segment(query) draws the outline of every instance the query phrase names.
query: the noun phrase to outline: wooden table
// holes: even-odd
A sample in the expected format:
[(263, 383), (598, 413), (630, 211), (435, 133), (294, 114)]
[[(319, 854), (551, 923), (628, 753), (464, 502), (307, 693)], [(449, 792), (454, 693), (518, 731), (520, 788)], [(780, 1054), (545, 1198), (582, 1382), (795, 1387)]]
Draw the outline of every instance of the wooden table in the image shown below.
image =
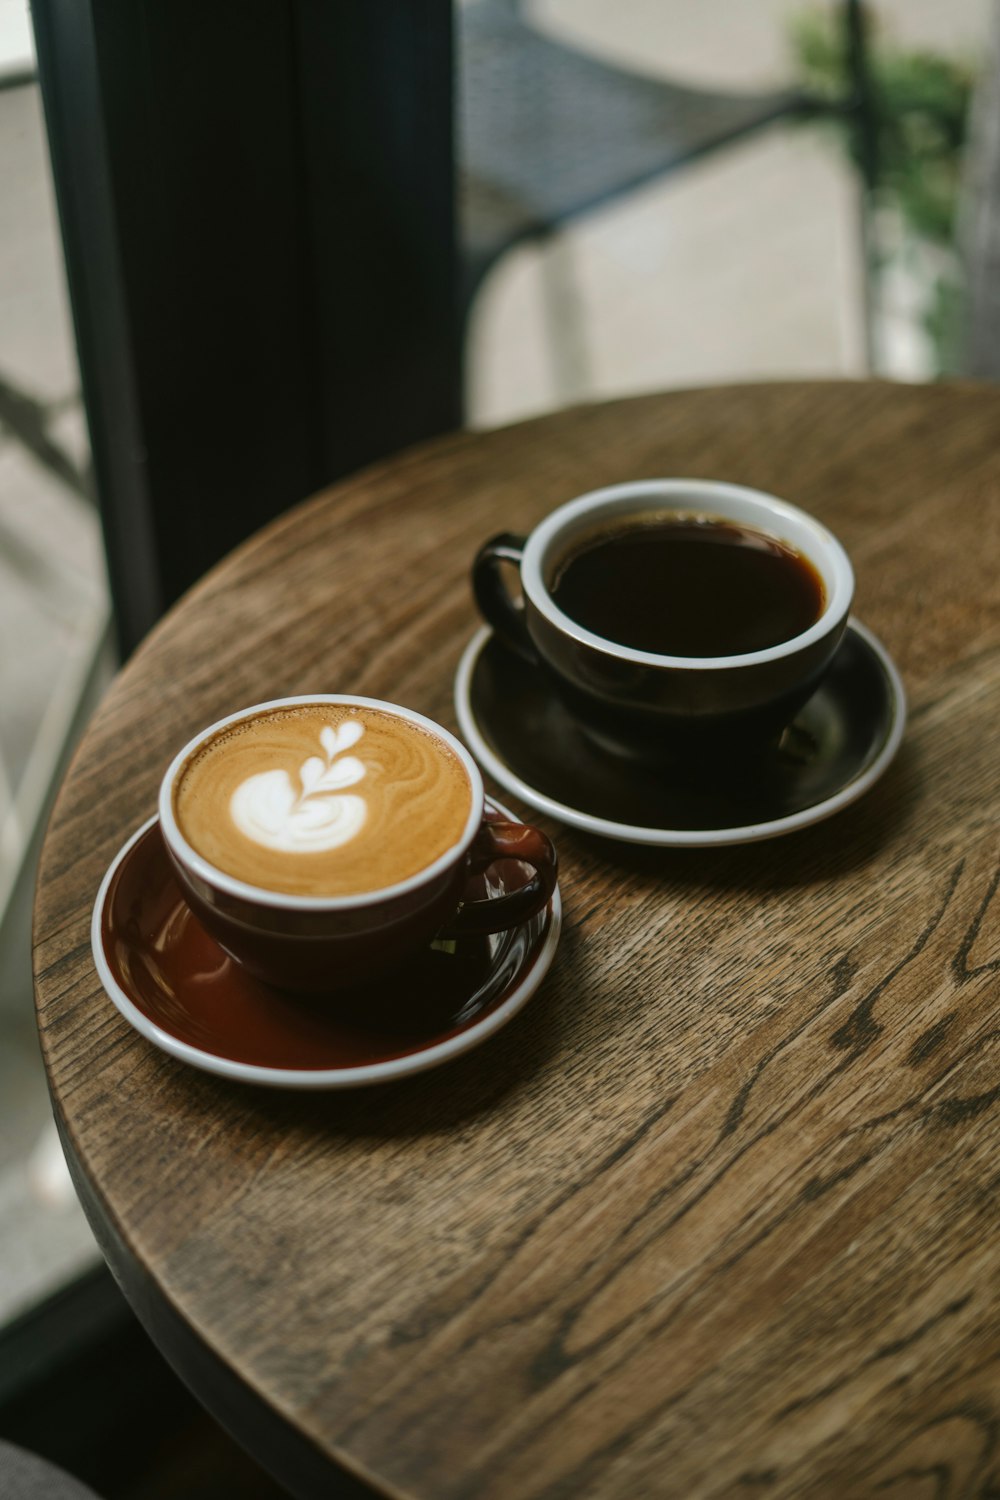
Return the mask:
[[(208, 1406), (299, 1495), (331, 1495), (333, 1465), (388, 1495), (479, 1500), (603, 1497), (981, 1496), (1000, 1489), (1000, 1258), (997, 1241), (1000, 1061), (997, 863), (1000, 391), (823, 382), (697, 391), (582, 408), (488, 435), (457, 435), (363, 473), (292, 513), (227, 559), (161, 625), (115, 681), (68, 774), (46, 840), (39, 882), (35, 955), (39, 1022), (54, 1104), (82, 1196), (113, 1268), (152, 1333)], [(630, 476), (720, 476), (778, 492), (828, 520), (849, 548), (858, 571), (857, 613), (893, 652), (910, 694), (911, 721), (898, 760), (868, 796), (833, 820), (775, 842), (726, 849), (658, 851), (612, 844), (557, 828), (567, 925), (554, 969), (536, 998), (504, 1032), (457, 1063), (392, 1086), (349, 1094), (291, 1095), (227, 1084), (167, 1058), (130, 1029), (103, 995), (90, 959), (87, 921), (101, 874), (122, 841), (151, 812), (162, 767), (195, 728), (250, 701), (312, 690), (362, 692), (407, 703), (453, 726), (451, 676), (476, 622), (466, 572), (477, 543), (497, 529), (521, 530), (573, 494)]]

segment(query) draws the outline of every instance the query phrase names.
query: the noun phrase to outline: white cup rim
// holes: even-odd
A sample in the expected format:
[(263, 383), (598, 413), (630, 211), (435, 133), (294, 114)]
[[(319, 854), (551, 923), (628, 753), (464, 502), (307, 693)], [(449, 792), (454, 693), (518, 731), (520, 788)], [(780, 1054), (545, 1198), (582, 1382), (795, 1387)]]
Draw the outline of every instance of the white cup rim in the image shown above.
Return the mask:
[[(158, 802), (159, 824), (166, 843), (182, 866), (210, 887), (247, 902), (277, 910), (301, 912), (332, 912), (371, 907), (421, 889), (453, 866), (469, 848), (483, 822), (485, 795), (481, 775), (468, 750), (454, 735), (433, 720), (399, 704), (355, 694), (330, 694), (316, 693), (272, 699), (238, 710), (212, 723), (192, 737), (173, 758), (161, 781)], [(430, 864), (403, 880), (374, 890), (339, 896), (298, 896), (251, 884), (225, 872), (194, 849), (179, 828), (173, 810), (173, 789), (178, 774), (193, 753), (205, 742), (230, 725), (264, 712), (313, 703), (371, 708), (415, 724), (434, 735), (453, 751), (468, 775), (470, 786), (470, 810), (461, 836)]]
[[(591, 491), (553, 510), (528, 536), (520, 564), (521, 585), (527, 600), (562, 634), (613, 659), (664, 669), (708, 671), (752, 667), (800, 653), (847, 619), (854, 592), (854, 572), (847, 554), (839, 540), (815, 517), (767, 492), (727, 482), (689, 478), (636, 480)], [(596, 512), (609, 515), (635, 508), (645, 499), (653, 509), (658, 503), (671, 502), (666, 508), (738, 521), (779, 539), (803, 552), (821, 575), (827, 599), (821, 615), (808, 629), (778, 644), (751, 652), (721, 656), (699, 657), (654, 653), (613, 642), (580, 625), (557, 606), (545, 584), (544, 567), (549, 549), (572, 525)], [(790, 530), (796, 534), (797, 540), (783, 533)]]

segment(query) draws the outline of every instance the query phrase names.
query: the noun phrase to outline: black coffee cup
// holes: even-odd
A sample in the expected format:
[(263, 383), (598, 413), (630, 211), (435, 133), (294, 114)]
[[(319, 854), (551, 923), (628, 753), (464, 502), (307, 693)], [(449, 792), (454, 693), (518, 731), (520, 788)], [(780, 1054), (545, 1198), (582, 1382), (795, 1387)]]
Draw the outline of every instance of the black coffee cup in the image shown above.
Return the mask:
[[(649, 759), (742, 756), (772, 744), (817, 687), (832, 660), (846, 626), (854, 589), (854, 573), (844, 548), (822, 524), (802, 510), (763, 492), (721, 482), (675, 479), (632, 482), (598, 490), (572, 500), (547, 516), (527, 538), (501, 534), (485, 544), (474, 561), (473, 586), (481, 613), (507, 647), (549, 675), (554, 689), (590, 736), (615, 753)], [(598, 633), (565, 612), (554, 597), (560, 571), (572, 556), (603, 535), (648, 525), (651, 521), (709, 525), (754, 534), (785, 550), (816, 578), (815, 613), (788, 637), (758, 649), (732, 651), (724, 655), (687, 655), (641, 649), (612, 638), (613, 632)], [(506, 588), (502, 564), (519, 568), (522, 598), (519, 603)], [(713, 600), (693, 600), (690, 608), (712, 610)]]

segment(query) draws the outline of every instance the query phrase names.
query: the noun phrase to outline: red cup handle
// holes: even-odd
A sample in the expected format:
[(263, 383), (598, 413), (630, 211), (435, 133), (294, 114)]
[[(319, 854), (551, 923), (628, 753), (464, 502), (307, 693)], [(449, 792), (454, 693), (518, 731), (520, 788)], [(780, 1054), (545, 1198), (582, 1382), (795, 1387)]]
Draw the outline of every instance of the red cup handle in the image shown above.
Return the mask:
[(517, 889), (495, 897), (463, 902), (455, 916), (438, 934), (445, 939), (475, 933), (489, 934), (519, 925), (534, 916), (548, 903), (556, 886), (558, 865), (556, 850), (544, 833), (529, 825), (490, 818), (484, 821), (472, 845), (469, 858), (469, 876), (481, 873), (496, 860), (516, 860), (530, 865), (535, 872), (529, 882)]

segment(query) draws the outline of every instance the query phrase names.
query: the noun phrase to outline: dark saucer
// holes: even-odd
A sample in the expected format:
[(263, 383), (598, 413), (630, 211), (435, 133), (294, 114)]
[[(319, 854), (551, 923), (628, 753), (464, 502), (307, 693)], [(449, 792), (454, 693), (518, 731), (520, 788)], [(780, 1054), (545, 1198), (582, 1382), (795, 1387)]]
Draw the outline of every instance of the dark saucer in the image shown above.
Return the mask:
[(864, 627), (851, 620), (829, 673), (776, 746), (723, 770), (717, 764), (683, 770), (622, 762), (588, 738), (550, 687), (543, 673), (511, 654), (485, 626), (468, 645), (456, 675), (455, 704), (463, 736), (484, 770), (528, 805), (582, 830), (630, 842), (667, 846), (720, 845), (755, 841), (789, 832), (828, 817), (861, 796), (884, 773), (900, 744), (905, 720), (905, 693), (897, 670), (878, 640)]
[[(342, 1088), (374, 1083), (433, 1067), (484, 1041), (527, 1002), (548, 970), (558, 941), (562, 907), (557, 889), (547, 909), (521, 927), (490, 936), (471, 936), (420, 951), (397, 976), (328, 997), (295, 997), (255, 981), (210, 938), (184, 902), (170, 866), (156, 817), (135, 833), (108, 869), (95, 904), (92, 926), (92, 953), (105, 990), (128, 1022), (163, 1050), (202, 1069), (245, 1081), (296, 1088)], [(529, 875), (507, 863), (487, 871), (480, 895), (497, 895)], [(490, 802), (487, 811), (503, 811)]]

